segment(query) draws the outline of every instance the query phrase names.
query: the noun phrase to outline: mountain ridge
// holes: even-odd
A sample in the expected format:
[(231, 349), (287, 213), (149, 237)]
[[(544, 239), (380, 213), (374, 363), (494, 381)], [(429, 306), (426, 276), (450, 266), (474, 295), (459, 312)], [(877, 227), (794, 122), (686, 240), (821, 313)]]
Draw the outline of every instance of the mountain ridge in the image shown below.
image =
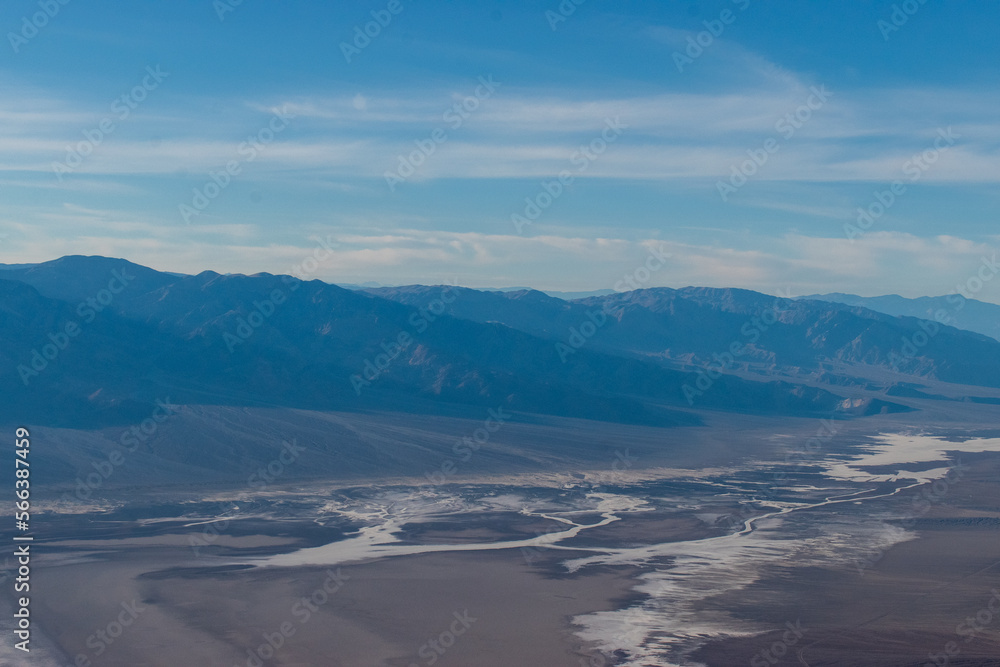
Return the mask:
[[(8, 326), (0, 329), (7, 352), (1, 354), (7, 397), (33, 414), (43, 414), (40, 392), (30, 400), (17, 390), (25, 374), (67, 405), (66, 415), (129, 413), (173, 386), (181, 400), (208, 402), (212, 396), (227, 397), (230, 404), (271, 404), (322, 410), (379, 409), (445, 410), (502, 406), (519, 412), (620, 422), (680, 426), (701, 423), (696, 410), (796, 416), (840, 415), (845, 417), (906, 409), (907, 390), (894, 390), (903, 403), (889, 399), (891, 387), (918, 378), (989, 387), (1000, 387), (1000, 341), (941, 325), (927, 336), (927, 321), (883, 314), (863, 307), (817, 300), (785, 299), (738, 288), (652, 288), (566, 300), (528, 289), (501, 292), (453, 286), (413, 286), (347, 289), (324, 282), (269, 274), (166, 274), (122, 259), (70, 256), (0, 274), (0, 312), (7, 314)], [(70, 342), (81, 354), (60, 350), (36, 379), (30, 364), (70, 320), (86, 330)], [(842, 367), (868, 371), (888, 378), (877, 382), (848, 377)], [(922, 342), (909, 356), (904, 349), (907, 340)]]
[[(553, 342), (496, 322), (475, 322), (439, 313), (432, 299), (417, 308), (324, 283), (262, 273), (250, 276), (209, 273), (177, 277), (105, 258), (72, 260), (37, 266), (22, 276), (42, 289), (17, 281), (4, 281), (0, 289), (13, 326), (1, 331), (7, 352), (3, 357), (4, 393), (24, 407), (26, 386), (35, 404), (29, 414), (46, 414), (43, 401), (73, 403), (74, 410), (54, 412), (72, 416), (91, 403), (81, 397), (98, 396), (108, 409), (150, 401), (173, 386), (175, 401), (205, 402), (204, 396), (248, 396), (247, 400), (314, 409), (367, 409), (441, 403), (486, 407), (501, 405), (517, 411), (635, 423), (686, 425), (700, 423), (686, 408), (682, 387), (688, 374), (643, 360), (586, 349), (576, 350), (572, 363), (563, 363)], [(843, 399), (828, 391), (778, 382), (754, 382), (726, 374), (699, 407), (761, 413), (817, 415), (835, 412)], [(69, 321), (83, 329), (62, 351), (46, 347)], [(106, 295), (110, 300), (97, 312), (73, 307)], [(116, 273), (129, 279), (126, 286), (100, 287)], [(88, 364), (107, 358), (119, 359), (118, 364), (92, 370)], [(537, 294), (502, 297), (509, 303), (538, 300)], [(16, 313), (11, 308), (18, 298), (32, 304)], [(38, 350), (52, 349), (56, 357), (45, 363)], [(64, 300), (44, 296), (41, 291), (59, 294)], [(98, 286), (97, 297), (84, 295)]]

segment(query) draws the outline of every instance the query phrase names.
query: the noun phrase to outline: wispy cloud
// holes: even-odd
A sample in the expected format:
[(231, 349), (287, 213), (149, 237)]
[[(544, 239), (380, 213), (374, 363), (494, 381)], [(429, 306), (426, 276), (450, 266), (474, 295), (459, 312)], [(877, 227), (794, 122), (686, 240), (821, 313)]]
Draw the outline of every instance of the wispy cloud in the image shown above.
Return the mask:
[[(782, 75), (781, 85), (737, 92), (667, 93), (641, 97), (603, 98), (581, 93), (571, 97), (555, 97), (542, 91), (511, 88), (484, 102), (414, 175), (414, 180), (447, 178), (500, 179), (551, 176), (566, 168), (574, 153), (599, 136), (606, 120), (618, 118), (627, 128), (618, 144), (579, 177), (646, 180), (723, 179), (767, 138), (779, 138), (780, 148), (754, 179), (778, 181), (878, 181), (897, 178), (904, 162), (932, 146), (938, 128), (951, 125), (960, 143), (925, 173), (926, 181), (992, 183), (1000, 177), (1000, 123), (994, 114), (1000, 94), (954, 90), (831, 90), (832, 98), (785, 140), (777, 133), (775, 124), (804, 105), (815, 84)], [(273, 107), (285, 108), (296, 115), (291, 130), (260, 153), (246, 178), (264, 178), (290, 169), (330, 177), (358, 177), (379, 179), (436, 127), (448, 128), (443, 113), (462, 95), (460, 88), (403, 97), (369, 95), (361, 106), (354, 95), (245, 106), (245, 114), (235, 125), (244, 129), (262, 125)], [(232, 130), (220, 137), (218, 123), (193, 115), (182, 138), (175, 138), (173, 114), (163, 127), (147, 117), (140, 129), (109, 136), (89, 154), (73, 175), (110, 176), (209, 171), (237, 158), (244, 133)], [(67, 149), (80, 141), (92, 114), (63, 112), (68, 103), (51, 103), (26, 119), (23, 112), (0, 109), (0, 121), (8, 114), (20, 131), (0, 131), (0, 172), (53, 172), (53, 163), (66, 158)]]

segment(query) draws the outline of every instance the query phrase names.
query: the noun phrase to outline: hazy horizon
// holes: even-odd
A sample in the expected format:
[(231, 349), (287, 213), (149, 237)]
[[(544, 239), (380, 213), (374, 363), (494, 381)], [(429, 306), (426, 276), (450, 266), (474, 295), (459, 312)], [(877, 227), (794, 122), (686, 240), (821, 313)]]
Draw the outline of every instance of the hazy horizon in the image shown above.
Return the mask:
[[(717, 289), (742, 289), (785, 298), (800, 298), (810, 296), (841, 295), (847, 297), (875, 298), (884, 297), (899, 297), (904, 299), (937, 298), (961, 293), (964, 298), (1000, 306), (1000, 296), (995, 297), (986, 290), (970, 291), (967, 285), (955, 285), (962, 288), (936, 294), (928, 294), (911, 291), (907, 294), (884, 292), (874, 288), (867, 293), (846, 291), (832, 288), (810, 293), (794, 293), (790, 287), (771, 289), (761, 289), (732, 284), (706, 284), (696, 283), (654, 284), (652, 280), (643, 281), (635, 272), (646, 264), (640, 262), (630, 271), (617, 278), (613, 285), (595, 286), (590, 287), (584, 286), (568, 289), (519, 284), (503, 284), (485, 285), (454, 282), (384, 282), (371, 278), (363, 280), (322, 277), (322, 269), (329, 260), (316, 262), (316, 269), (309, 271), (311, 264), (303, 262), (316, 257), (315, 250), (322, 251), (323, 245), (314, 246), (314, 253), (306, 253), (301, 261), (289, 266), (286, 271), (273, 271), (248, 269), (244, 271), (219, 271), (210, 266), (189, 272), (143, 264), (126, 257), (109, 257), (102, 255), (88, 255), (95, 257), (123, 260), (162, 272), (178, 275), (197, 275), (206, 271), (213, 272), (223, 275), (241, 275), (250, 276), (263, 273), (274, 275), (288, 275), (308, 279), (318, 279), (329, 284), (365, 287), (392, 287), (448, 285), (478, 290), (499, 291), (532, 290), (548, 293), (577, 294), (592, 294), (621, 292), (658, 287), (673, 289), (697, 288), (701, 287)], [(0, 267), (8, 267), (41, 264), (72, 256), (89, 256), (83, 255), (66, 255), (36, 262), (0, 263)], [(657, 271), (649, 271), (650, 278), (655, 275)], [(989, 288), (988, 281), (983, 287)]]

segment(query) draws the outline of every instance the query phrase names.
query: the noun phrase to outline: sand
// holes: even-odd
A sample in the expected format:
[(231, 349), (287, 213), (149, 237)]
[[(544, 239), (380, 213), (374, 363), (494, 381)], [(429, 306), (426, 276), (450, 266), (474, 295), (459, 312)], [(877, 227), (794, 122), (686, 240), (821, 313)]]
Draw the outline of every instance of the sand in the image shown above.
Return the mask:
[[(51, 568), (39, 567), (38, 580), (45, 585), (36, 595), (35, 610), (43, 628), (71, 657), (83, 653), (96, 665), (212, 667), (255, 664), (248, 650), (270, 657), (265, 635), (282, 645), (265, 664), (355, 667), (430, 665), (475, 665), (483, 667), (518, 665), (577, 666), (588, 651), (574, 635), (570, 619), (577, 614), (615, 608), (628, 596), (630, 569), (594, 572), (572, 577), (557, 574), (552, 562), (541, 557), (529, 565), (518, 550), (446, 553), (372, 561), (340, 567), (342, 584), (336, 592), (311, 599), (315, 610), (295, 603), (334, 586), (323, 568), (267, 568), (227, 572), (209, 568), (164, 569), (177, 562), (192, 565), (190, 552), (142, 547), (125, 550), (117, 539), (115, 556)], [(134, 599), (140, 610), (134, 622), (99, 656), (86, 637), (113, 622)], [(451, 630), (463, 630), (451, 646), (439, 653), (428, 644), (432, 638), (448, 643)], [(295, 633), (279, 641), (282, 624)]]

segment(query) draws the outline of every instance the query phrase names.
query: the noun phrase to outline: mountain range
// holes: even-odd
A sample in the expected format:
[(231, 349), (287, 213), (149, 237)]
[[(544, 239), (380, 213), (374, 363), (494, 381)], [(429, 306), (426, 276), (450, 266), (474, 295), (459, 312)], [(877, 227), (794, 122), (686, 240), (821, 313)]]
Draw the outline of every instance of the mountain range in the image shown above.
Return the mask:
[(827, 301), (862, 307), (879, 312), (895, 316), (905, 316), (933, 320), (936, 314), (943, 313), (944, 317), (950, 318), (950, 324), (956, 328), (976, 332), (1000, 340), (1000, 305), (985, 302), (965, 297), (957, 293), (950, 296), (907, 298), (896, 295), (889, 295), (874, 297), (861, 297), (856, 295), (839, 293), (826, 294), (801, 297), (802, 299)]
[(912, 409), (898, 400), (922, 379), (1000, 388), (1000, 342), (986, 336), (908, 316), (891, 316), (865, 307), (814, 299), (783, 299), (741, 289), (657, 288), (563, 300), (534, 290), (490, 291), (448, 286), (385, 287), (350, 290), (323, 282), (271, 275), (176, 274), (161, 272), (117, 258), (70, 256), (36, 265), (7, 266), (0, 275), (0, 397), (21, 420), (56, 426), (86, 427), (140, 420), (165, 395), (175, 403), (359, 411), (392, 410), (425, 414), (458, 414), (468, 410), (501, 407), (518, 412), (637, 424), (676, 426), (701, 424), (701, 410), (784, 416), (852, 416)]

